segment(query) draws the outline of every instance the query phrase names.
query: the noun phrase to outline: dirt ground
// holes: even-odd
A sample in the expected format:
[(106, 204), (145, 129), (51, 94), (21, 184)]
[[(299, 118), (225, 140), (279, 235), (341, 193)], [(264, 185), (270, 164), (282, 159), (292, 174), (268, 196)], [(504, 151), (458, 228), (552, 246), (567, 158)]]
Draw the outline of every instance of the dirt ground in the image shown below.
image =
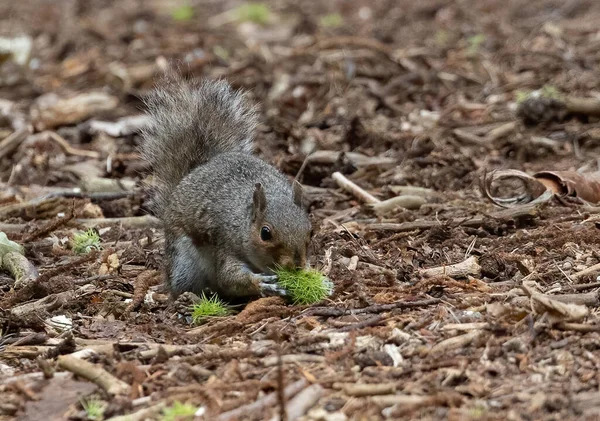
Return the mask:
[[(249, 6), (233, 1), (77, 1), (23, 0), (0, 3), (0, 39), (29, 36), (32, 51), (26, 64), (0, 53), (0, 231), (24, 247), (26, 273), (16, 282), (5, 257), (0, 280), (0, 419), (38, 420), (151, 419), (197, 419), (275, 419), (348, 420), (600, 420), (599, 266), (600, 208), (571, 196), (501, 208), (483, 194), (481, 181), (494, 170), (597, 172), (600, 155), (599, 109), (575, 110), (567, 98), (600, 100), (600, 2), (589, 0), (272, 1)], [(175, 60), (187, 76), (221, 77), (248, 91), (261, 110), (257, 152), (292, 177), (299, 173), (308, 195), (314, 228), (310, 261), (335, 283), (334, 295), (314, 306), (294, 306), (278, 298), (263, 298), (235, 308), (235, 314), (193, 325), (185, 298), (173, 302), (161, 285), (163, 231), (147, 211), (151, 191), (143, 187), (150, 170), (138, 156), (140, 102), (167, 64)], [(331, 175), (337, 171), (380, 201), (399, 196), (405, 205), (381, 210), (353, 191), (340, 188)], [(90, 227), (101, 236), (101, 249), (77, 255), (69, 239)], [(540, 91), (544, 107), (523, 109)], [(186, 403), (193, 411), (176, 418), (172, 411)], [(517, 186), (508, 183), (495, 195), (515, 193)]]

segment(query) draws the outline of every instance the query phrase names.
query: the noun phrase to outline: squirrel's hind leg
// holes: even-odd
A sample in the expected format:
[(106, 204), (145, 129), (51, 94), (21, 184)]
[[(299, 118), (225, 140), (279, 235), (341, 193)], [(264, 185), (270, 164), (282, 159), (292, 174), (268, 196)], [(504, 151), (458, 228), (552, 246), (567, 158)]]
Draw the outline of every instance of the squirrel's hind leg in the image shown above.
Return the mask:
[(167, 274), (169, 281), (169, 285), (171, 292), (175, 297), (185, 292), (192, 292), (198, 296), (209, 287), (209, 280), (214, 276), (213, 263), (211, 257), (208, 253), (203, 253), (201, 249), (197, 248), (190, 237), (183, 235), (173, 238), (168, 235), (166, 239), (167, 245), (166, 256), (170, 256), (170, 260), (167, 266)]

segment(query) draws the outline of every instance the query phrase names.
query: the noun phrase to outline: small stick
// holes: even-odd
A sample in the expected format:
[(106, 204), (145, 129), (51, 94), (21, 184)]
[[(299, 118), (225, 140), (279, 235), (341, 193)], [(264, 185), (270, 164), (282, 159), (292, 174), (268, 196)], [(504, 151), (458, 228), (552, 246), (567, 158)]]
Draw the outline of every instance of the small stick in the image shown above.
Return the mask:
[(121, 225), (125, 228), (147, 228), (145, 227), (154, 228), (158, 228), (162, 226), (161, 221), (156, 217), (149, 215), (143, 215), (145, 216), (133, 217), (109, 218), (76, 219), (76, 222), (79, 223), (88, 228), (101, 227), (111, 225)]
[(120, 380), (109, 373), (101, 367), (92, 363), (74, 357), (70, 355), (58, 356), (58, 365), (62, 368), (86, 379), (94, 383), (111, 395), (124, 395), (130, 393), (130, 385)]
[(23, 255), (17, 252), (8, 252), (0, 260), (1, 265), (0, 266), (8, 271), (12, 275), (15, 280), (14, 288), (20, 288), (35, 280), (38, 276), (38, 272), (35, 266)]
[(593, 265), (574, 274), (570, 275), (571, 279), (576, 279), (581, 278), (585, 276), (594, 274), (600, 272), (600, 263), (596, 263), (598, 264)]
[(0, 141), (0, 159), (11, 153), (14, 150), (25, 140), (30, 133), (30, 127), (23, 127), (12, 133), (12, 134)]
[(369, 193), (351, 181), (339, 172), (334, 172), (331, 177), (337, 183), (339, 187), (347, 191), (353, 195), (358, 199), (368, 204), (374, 204), (382, 202), (373, 196)]
[(478, 263), (477, 256), (472, 256), (462, 262), (451, 265), (422, 269), (417, 272), (425, 277), (432, 277), (444, 275), (454, 278), (463, 278), (470, 275), (478, 278), (481, 274), (481, 267)]
[(362, 384), (346, 383), (348, 384), (340, 384), (334, 383), (333, 388), (338, 389), (342, 389), (346, 395), (359, 397), (366, 396), (382, 395), (393, 394), (396, 392), (396, 384), (392, 383)]
[(47, 136), (47, 138), (53, 141), (59, 145), (64, 151), (67, 154), (75, 156), (79, 156), (93, 158), (100, 158), (101, 156), (100, 152), (78, 149), (74, 148), (62, 137), (58, 133), (51, 131), (45, 131), (39, 134), (40, 137)]
[[(285, 408), (287, 415), (289, 421), (293, 421), (305, 415), (317, 402), (324, 394), (324, 388), (318, 384), (314, 384), (301, 391), (289, 401)], [(279, 416), (275, 416), (270, 420), (275, 421), (283, 421)]]
[(107, 421), (141, 421), (151, 419), (164, 408), (166, 407), (166, 403), (162, 402), (155, 405), (142, 409), (130, 414), (126, 415), (116, 416), (105, 420)]
[(410, 210), (418, 209), (428, 201), (423, 196), (410, 195), (403, 195), (395, 197), (370, 205), (374, 211), (380, 214), (385, 214), (390, 212), (398, 208), (402, 208)]
[[(226, 412), (219, 415), (215, 421), (231, 421), (239, 419), (244, 416), (248, 416), (257, 413), (262, 413), (265, 409), (274, 407), (277, 402), (277, 395), (275, 391), (254, 402)], [(285, 387), (284, 393), (287, 399), (297, 394), (305, 388), (308, 384), (307, 379), (301, 379)]]
[(317, 362), (319, 363), (325, 361), (325, 357), (320, 355), (304, 354), (291, 354), (289, 355), (282, 355), (280, 359), (276, 356), (271, 357), (267, 357), (262, 360), (262, 364), (266, 367), (275, 366), (281, 362), (281, 364), (308, 362)]
[(591, 307), (596, 307), (600, 305), (600, 298), (598, 292), (588, 292), (590, 293), (574, 294), (570, 294), (550, 295), (548, 296), (560, 302), (573, 304), (584, 305)]
[(475, 330), (465, 334), (444, 340), (437, 344), (432, 347), (429, 351), (430, 354), (442, 353), (447, 352), (451, 350), (461, 348), (466, 346), (470, 344), (474, 341), (482, 337), (486, 334), (486, 331), (479, 330)]

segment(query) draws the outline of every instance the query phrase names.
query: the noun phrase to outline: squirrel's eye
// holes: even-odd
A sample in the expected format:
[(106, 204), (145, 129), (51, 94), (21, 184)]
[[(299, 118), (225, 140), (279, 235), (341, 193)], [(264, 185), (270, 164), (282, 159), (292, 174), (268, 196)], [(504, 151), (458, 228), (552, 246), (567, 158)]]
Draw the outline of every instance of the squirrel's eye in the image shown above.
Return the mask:
[(267, 241), (271, 240), (272, 236), (270, 228), (268, 226), (264, 226), (261, 228), (260, 237), (262, 241)]

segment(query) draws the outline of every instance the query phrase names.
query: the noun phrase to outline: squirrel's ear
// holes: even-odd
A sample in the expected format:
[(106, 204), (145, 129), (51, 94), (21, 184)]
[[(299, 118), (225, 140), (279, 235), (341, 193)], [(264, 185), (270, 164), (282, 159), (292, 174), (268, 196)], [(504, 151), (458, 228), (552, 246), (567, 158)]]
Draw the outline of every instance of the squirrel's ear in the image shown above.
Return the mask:
[(303, 190), (301, 184), (296, 180), (294, 180), (293, 185), (293, 200), (296, 205), (302, 208), (303, 208)]
[(266, 195), (263, 187), (261, 183), (255, 183), (255, 189), (253, 195), (253, 221), (263, 217), (266, 207)]

